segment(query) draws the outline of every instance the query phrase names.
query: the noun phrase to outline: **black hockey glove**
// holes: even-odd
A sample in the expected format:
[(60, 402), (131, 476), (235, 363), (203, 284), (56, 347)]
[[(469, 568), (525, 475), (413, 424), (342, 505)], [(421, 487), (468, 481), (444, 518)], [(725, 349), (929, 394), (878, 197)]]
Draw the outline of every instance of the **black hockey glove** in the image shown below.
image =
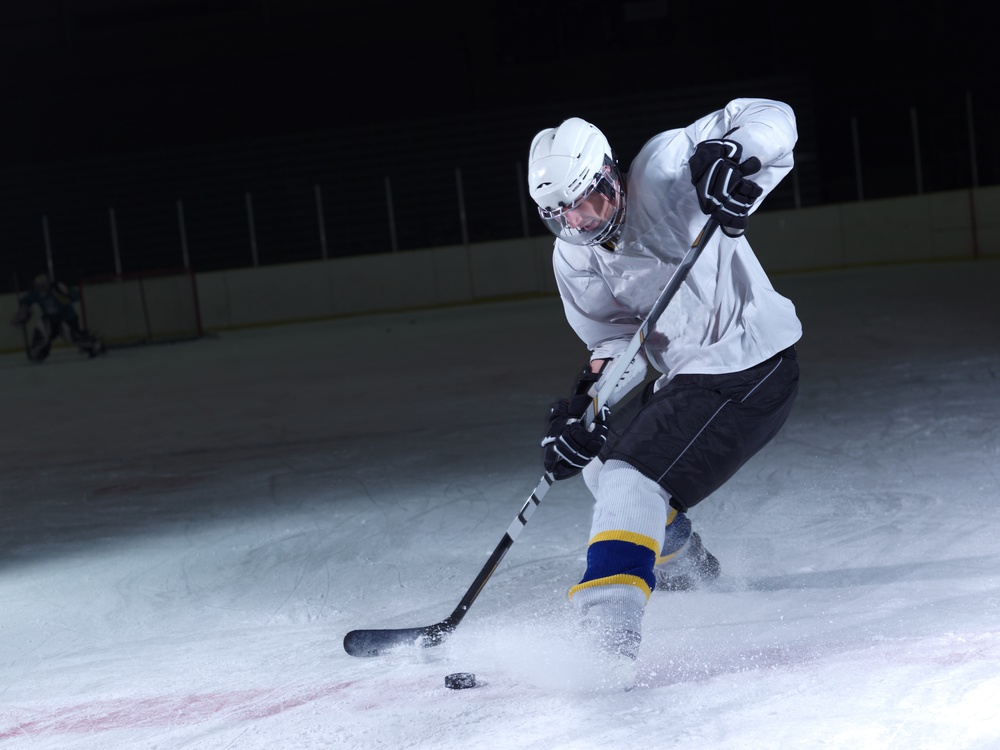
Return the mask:
[(588, 369), (579, 377), (574, 394), (571, 398), (558, 401), (551, 405), (548, 418), (548, 430), (541, 443), (543, 450), (543, 465), (555, 480), (567, 479), (577, 475), (599, 452), (606, 442), (608, 430), (607, 420), (611, 412), (606, 405), (596, 417), (589, 432), (580, 420), (587, 410), (592, 398), (586, 394), (590, 387), (599, 377), (599, 373), (592, 372)]
[(739, 143), (726, 139), (716, 139), (700, 142), (689, 161), (692, 182), (696, 188), (698, 201), (704, 213), (715, 218), (724, 234), (731, 237), (741, 236), (747, 230), (750, 208), (763, 191), (761, 187), (745, 177), (757, 173), (761, 168), (760, 160), (754, 156), (741, 163), (742, 147)]

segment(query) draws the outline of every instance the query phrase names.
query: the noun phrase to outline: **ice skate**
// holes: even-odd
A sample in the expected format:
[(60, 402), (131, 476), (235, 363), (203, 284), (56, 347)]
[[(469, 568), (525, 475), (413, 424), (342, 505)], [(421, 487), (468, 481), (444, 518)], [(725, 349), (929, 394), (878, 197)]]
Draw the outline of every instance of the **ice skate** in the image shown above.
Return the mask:
[(618, 628), (595, 629), (591, 626), (588, 630), (595, 653), (597, 662), (601, 668), (601, 674), (597, 685), (598, 689), (616, 691), (621, 690), (628, 691), (634, 688), (637, 682), (636, 658), (641, 642), (641, 635), (636, 631)]
[(93, 358), (107, 353), (107, 349), (103, 343), (99, 338), (94, 337), (91, 342), (85, 345), (82, 350), (88, 354), (88, 358)]
[(704, 547), (697, 532), (692, 532), (687, 543), (675, 557), (658, 565), (654, 569), (657, 591), (684, 591), (697, 589), (717, 579), (721, 572), (721, 567), (717, 558)]

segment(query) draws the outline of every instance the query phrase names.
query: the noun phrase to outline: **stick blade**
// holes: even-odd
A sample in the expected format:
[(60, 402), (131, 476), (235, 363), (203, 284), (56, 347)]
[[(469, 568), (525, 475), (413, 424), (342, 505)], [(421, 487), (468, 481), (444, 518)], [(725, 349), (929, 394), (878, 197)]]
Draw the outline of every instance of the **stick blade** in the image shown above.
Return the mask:
[(440, 644), (449, 633), (454, 629), (454, 625), (447, 621), (433, 625), (413, 628), (354, 630), (345, 635), (343, 645), (347, 654), (358, 657), (373, 657), (383, 655), (399, 647), (410, 646), (431, 647)]

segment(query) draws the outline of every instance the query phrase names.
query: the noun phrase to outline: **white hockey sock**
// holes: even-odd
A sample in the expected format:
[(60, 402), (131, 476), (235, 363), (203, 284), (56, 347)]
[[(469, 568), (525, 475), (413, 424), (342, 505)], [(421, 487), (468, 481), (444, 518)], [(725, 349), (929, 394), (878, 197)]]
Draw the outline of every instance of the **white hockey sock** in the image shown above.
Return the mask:
[(654, 482), (623, 461), (612, 460), (601, 466), (596, 478), (591, 473), (589, 485), (597, 492), (587, 556), (587, 569), (581, 581), (570, 590), (569, 597), (589, 628), (603, 632), (640, 633), (642, 615), (654, 584), (653, 568), (662, 546), (667, 513), (663, 490)]

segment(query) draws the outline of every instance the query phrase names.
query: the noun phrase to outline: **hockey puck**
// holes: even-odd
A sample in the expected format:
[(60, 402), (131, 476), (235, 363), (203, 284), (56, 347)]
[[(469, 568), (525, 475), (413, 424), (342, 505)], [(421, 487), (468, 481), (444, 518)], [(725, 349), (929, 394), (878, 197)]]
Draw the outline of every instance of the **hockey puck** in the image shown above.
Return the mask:
[(465, 672), (459, 672), (450, 674), (445, 676), (445, 686), (450, 689), (462, 689), (473, 688), (477, 686), (476, 678), (473, 673)]

